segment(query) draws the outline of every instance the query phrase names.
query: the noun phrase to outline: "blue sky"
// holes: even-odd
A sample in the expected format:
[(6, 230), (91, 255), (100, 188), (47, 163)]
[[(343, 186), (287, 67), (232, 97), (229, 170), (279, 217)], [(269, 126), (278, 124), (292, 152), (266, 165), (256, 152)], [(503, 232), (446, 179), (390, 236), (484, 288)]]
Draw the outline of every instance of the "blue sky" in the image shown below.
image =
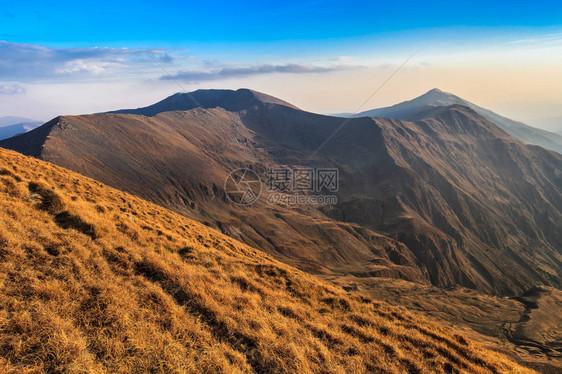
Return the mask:
[(157, 46), (191, 42), (247, 42), (299, 40), (320, 40), (372, 36), (407, 30), (454, 27), (534, 27), (559, 26), (562, 20), (562, 3), (554, 1), (547, 2), (511, 1), (358, 1), (354, 2), (317, 0), (313, 1), (242, 1), (118, 1), (3, 1), (0, 13), (0, 38), (16, 42), (49, 45), (85, 45), (95, 43), (118, 46), (124, 44)]
[(0, 115), (22, 115), (45, 120), (62, 113), (74, 114), (145, 105), (182, 89), (250, 87), (279, 96), (311, 111), (328, 112), (351, 111), (410, 55), (415, 57), (367, 107), (387, 105), (411, 98), (435, 87), (457, 94), (477, 103), (524, 120), (541, 117), (562, 116), (562, 73), (562, 2), (484, 1), (404, 1), (398, 2), (286, 1), (282, 2), (234, 1), (119, 1), (35, 1), (19, 2), (2, 0), (0, 8)]

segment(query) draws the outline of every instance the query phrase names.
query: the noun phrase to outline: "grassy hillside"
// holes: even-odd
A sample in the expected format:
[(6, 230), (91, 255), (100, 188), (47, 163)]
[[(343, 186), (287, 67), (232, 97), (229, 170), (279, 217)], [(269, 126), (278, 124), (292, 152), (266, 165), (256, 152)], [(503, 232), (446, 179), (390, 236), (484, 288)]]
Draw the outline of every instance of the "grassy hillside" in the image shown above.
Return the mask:
[(7, 373), (63, 372), (67, 373), (248, 372), (349, 373), (372, 372), (398, 373), (411, 372), (528, 372), (500, 355), (486, 350), (463, 337), (408, 313), (361, 295), (347, 292), (276, 261), (267, 255), (175, 213), (56, 166), (0, 148), (0, 371)]

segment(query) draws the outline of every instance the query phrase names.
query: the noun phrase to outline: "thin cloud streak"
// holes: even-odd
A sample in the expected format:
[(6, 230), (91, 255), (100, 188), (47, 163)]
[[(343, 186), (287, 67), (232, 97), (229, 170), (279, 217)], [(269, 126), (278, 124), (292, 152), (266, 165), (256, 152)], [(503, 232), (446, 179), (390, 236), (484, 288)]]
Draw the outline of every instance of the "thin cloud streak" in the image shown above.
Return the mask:
[(340, 71), (353, 70), (363, 68), (359, 66), (346, 65), (324, 66), (291, 63), (291, 64), (278, 65), (266, 64), (256, 65), (245, 67), (229, 67), (216, 70), (206, 71), (181, 71), (173, 75), (164, 75), (159, 78), (162, 80), (179, 80), (187, 82), (194, 82), (209, 81), (232, 78), (239, 77), (247, 77), (252, 76), (278, 73), (283, 74), (299, 74), (322, 73), (328, 73)]

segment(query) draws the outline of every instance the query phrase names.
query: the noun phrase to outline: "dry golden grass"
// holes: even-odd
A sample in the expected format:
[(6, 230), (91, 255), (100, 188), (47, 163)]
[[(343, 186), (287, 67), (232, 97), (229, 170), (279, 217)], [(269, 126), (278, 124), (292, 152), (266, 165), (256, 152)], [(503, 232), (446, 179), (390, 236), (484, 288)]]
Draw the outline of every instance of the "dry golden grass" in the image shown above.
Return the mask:
[(276, 261), (267, 255), (175, 213), (56, 166), (0, 148), (0, 371), (6, 373), (182, 373), (186, 372), (209, 373), (221, 372), (236, 373), (310, 373), (499, 372), (512, 373), (528, 371), (496, 353), (488, 351), (460, 336), (398, 309), (359, 294), (349, 293)]

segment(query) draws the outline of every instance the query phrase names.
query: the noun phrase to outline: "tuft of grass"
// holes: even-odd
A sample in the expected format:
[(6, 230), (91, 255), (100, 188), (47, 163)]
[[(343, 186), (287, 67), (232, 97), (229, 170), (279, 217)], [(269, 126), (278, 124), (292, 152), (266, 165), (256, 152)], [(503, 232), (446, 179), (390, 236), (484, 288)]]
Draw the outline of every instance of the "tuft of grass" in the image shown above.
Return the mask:
[(96, 231), (94, 225), (84, 221), (80, 216), (71, 214), (67, 211), (63, 211), (57, 214), (56, 214), (54, 218), (56, 223), (61, 227), (65, 229), (71, 228), (76, 230), (94, 239), (96, 238)]
[(64, 208), (64, 204), (62, 200), (59, 195), (50, 188), (41, 183), (35, 182), (28, 182), (29, 191), (36, 195), (40, 202), (39, 208), (46, 211), (51, 214), (55, 215), (61, 212)]
[(267, 255), (175, 213), (56, 166), (0, 148), (0, 372), (7, 373), (255, 373), (413, 373), (432, 372), (513, 373), (531, 372), (501, 355), (483, 348), (456, 332), (447, 330), (418, 316), (354, 292), (348, 292), (274, 260)]

